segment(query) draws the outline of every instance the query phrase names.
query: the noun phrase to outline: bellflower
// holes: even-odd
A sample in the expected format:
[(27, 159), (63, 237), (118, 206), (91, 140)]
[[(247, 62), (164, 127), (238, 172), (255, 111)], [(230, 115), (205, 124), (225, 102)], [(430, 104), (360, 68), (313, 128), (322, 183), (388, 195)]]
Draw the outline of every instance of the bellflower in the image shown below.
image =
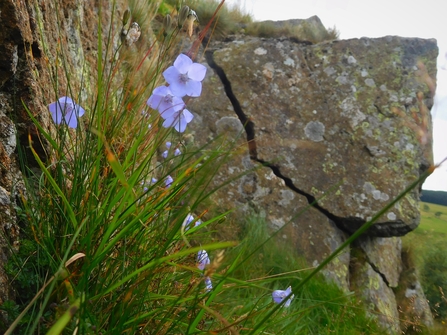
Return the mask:
[(210, 264), (210, 260), (208, 255), (206, 251), (204, 250), (200, 250), (198, 253), (197, 257), (198, 265), (197, 265), (199, 269), (203, 271), (205, 269), (206, 265)]
[(194, 117), (192, 113), (190, 113), (187, 109), (185, 109), (171, 113), (169, 114), (171, 115), (161, 116), (165, 119), (163, 123), (163, 127), (167, 128), (172, 127), (178, 131), (178, 132), (183, 133), (186, 129), (187, 124), (192, 121), (193, 117)]
[(174, 182), (173, 178), (169, 175), (165, 178), (165, 183), (166, 187), (170, 187), (173, 182)]
[(181, 153), (180, 149), (176, 148), (174, 152), (174, 156), (178, 156), (182, 154)]
[[(189, 230), (191, 227), (190, 228), (191, 223), (195, 220), (193, 215), (192, 214), (188, 214), (184, 220), (182, 224), (185, 228), (185, 231)], [(199, 219), (195, 222), (194, 227), (200, 226), (199, 225), (202, 223), (200, 219)]]
[(207, 291), (209, 292), (213, 288), (211, 279), (209, 278), (211, 277), (205, 277), (205, 282), (204, 280), (206, 292)]
[(178, 97), (182, 97), (186, 95), (193, 97), (197, 97), (200, 96), (202, 89), (202, 85), (201, 81), (204, 79), (206, 72), (206, 67), (203, 65), (198, 63), (194, 63), (189, 57), (183, 54), (180, 54), (175, 61), (173, 66), (170, 67), (163, 72), (163, 76), (170, 86), (169, 87), (174, 95)]
[(62, 123), (67, 124), (71, 128), (77, 128), (78, 123), (77, 119), (83, 115), (84, 115), (85, 111), (82, 107), (78, 105), (69, 97), (64, 96), (60, 98), (59, 97), (58, 101), (51, 103), (48, 107), (51, 114), (54, 122), (58, 125)]
[(156, 88), (155, 88), (152, 94), (147, 101), (147, 105), (154, 109), (158, 110), (163, 118), (165, 118), (165, 115), (169, 115), (180, 110), (184, 108), (185, 104), (181, 98), (172, 93), (170, 87), (161, 86)]
[[(292, 291), (291, 287), (290, 286), (285, 290), (277, 290), (273, 291), (272, 296), (274, 302), (278, 304), (280, 304)], [(284, 303), (284, 307), (289, 307), (293, 298), (295, 298), (294, 297), (293, 293), (288, 300)]]

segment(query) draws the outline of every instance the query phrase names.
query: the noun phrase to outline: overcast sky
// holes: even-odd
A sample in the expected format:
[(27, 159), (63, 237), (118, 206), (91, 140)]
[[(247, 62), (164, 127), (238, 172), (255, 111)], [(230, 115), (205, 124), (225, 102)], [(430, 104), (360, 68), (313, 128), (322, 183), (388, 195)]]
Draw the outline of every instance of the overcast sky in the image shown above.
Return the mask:
[[(438, 59), (437, 90), (435, 98), (435, 105), (432, 110), (434, 134), (434, 152), (435, 162), (439, 162), (447, 156), (447, 61), (445, 57), (447, 50), (447, 13), (445, 0), (426, 0), (422, 1), (402, 0), (308, 0), (225, 0), (228, 5), (238, 5), (253, 16), (256, 21), (269, 20), (283, 20), (295, 18), (307, 18), (314, 15), (318, 16), (327, 28), (335, 27), (340, 33), (340, 39), (367, 37), (379, 37), (389, 35), (395, 35), (407, 37), (436, 38), (440, 51)], [(447, 164), (443, 164), (423, 185), (424, 189), (447, 191)]]

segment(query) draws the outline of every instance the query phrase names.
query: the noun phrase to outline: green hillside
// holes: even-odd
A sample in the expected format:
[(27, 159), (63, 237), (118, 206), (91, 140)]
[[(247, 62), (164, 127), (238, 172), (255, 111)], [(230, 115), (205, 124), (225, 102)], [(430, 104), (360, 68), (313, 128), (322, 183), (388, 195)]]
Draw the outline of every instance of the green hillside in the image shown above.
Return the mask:
[(421, 212), (421, 223), (415, 232), (427, 231), (437, 233), (447, 234), (447, 206), (438, 205), (434, 204), (421, 202), (420, 208)]
[(420, 206), (421, 214), (421, 222), (418, 228), (403, 237), (403, 252), (408, 260), (417, 270), (421, 284), (432, 311), (435, 318), (435, 328), (430, 331), (430, 334), (443, 334), (447, 333), (446, 323), (447, 319), (447, 301), (443, 293), (447, 291), (447, 286), (445, 280), (447, 276), (447, 206), (438, 205), (429, 203), (421, 202)]

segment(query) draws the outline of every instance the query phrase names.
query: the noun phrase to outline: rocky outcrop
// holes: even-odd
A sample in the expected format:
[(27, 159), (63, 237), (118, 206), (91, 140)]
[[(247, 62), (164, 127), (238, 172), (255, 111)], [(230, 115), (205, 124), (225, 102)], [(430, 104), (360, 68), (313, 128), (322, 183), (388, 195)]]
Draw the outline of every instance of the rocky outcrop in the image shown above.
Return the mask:
[[(327, 42), (309, 46), (284, 39), (266, 39), (242, 37), (208, 46), (203, 63), (210, 67), (201, 98), (189, 104), (196, 117), (191, 125), (193, 138), (197, 144), (220, 138), (242, 149), (216, 174), (216, 184), (242, 174), (242, 178), (231, 180), (230, 185), (216, 194), (215, 201), (219, 207), (236, 209), (237, 214), (250, 215), (254, 211), (266, 218), (273, 230), (282, 229), (280, 236), (290, 243), (314, 265), (318, 264), (364, 223), (413, 182), (431, 163), (430, 131), (419, 121), (430, 116), (418, 103), (418, 92), (422, 92), (423, 101), (429, 109), (432, 104), (432, 93), (420, 75), (422, 70), (431, 77), (435, 78), (437, 50), (436, 41), (389, 36), (376, 39), (367, 38)], [(393, 288), (397, 288), (402, 269), (400, 237), (416, 228), (419, 222), (419, 190), (415, 189), (381, 217), (351, 250), (347, 250), (327, 267), (325, 274), (346, 290), (356, 290), (379, 321), (392, 333), (399, 331), (399, 315)]]

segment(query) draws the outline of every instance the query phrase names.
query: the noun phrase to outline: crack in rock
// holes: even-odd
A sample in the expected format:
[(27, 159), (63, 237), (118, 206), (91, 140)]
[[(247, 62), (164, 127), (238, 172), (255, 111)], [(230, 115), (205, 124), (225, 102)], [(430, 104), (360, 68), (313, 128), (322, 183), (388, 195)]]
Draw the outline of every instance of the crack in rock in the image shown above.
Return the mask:
[(379, 275), (387, 286), (390, 287), (390, 284), (388, 280), (387, 279), (386, 275), (380, 271), (378, 267), (371, 261), (366, 253), (365, 252), (366, 257), (366, 261), (371, 267), (374, 271), (375, 272)]
[(244, 113), (241, 106), (232, 89), (231, 83), (222, 68), (215, 62), (213, 57), (214, 51), (209, 50), (205, 52), (205, 57), (208, 64), (215, 72), (220, 79), (224, 87), (225, 92), (231, 103), (235, 112), (245, 129), (249, 152), (250, 158), (266, 167), (270, 168), (275, 175), (276, 176), (284, 181), (285, 185), (290, 189), (306, 198), (309, 204), (310, 204), (324, 215), (330, 220), (334, 222), (340, 229), (345, 230), (341, 224), (341, 219), (320, 206), (319, 205), (315, 197), (298, 188), (293, 184), (292, 180), (281, 173), (279, 167), (263, 160), (257, 157), (257, 150), (256, 146), (254, 124)]

